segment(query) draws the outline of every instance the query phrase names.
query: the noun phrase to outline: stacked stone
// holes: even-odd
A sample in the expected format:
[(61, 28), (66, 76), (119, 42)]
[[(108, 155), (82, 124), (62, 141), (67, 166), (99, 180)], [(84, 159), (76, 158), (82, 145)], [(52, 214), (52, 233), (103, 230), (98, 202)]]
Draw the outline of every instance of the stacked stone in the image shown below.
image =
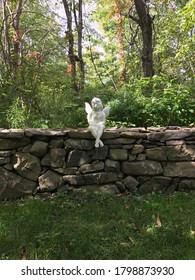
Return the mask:
[(30, 129), (0, 130), (0, 200), (12, 198), (17, 198), (27, 195), (32, 195), (39, 192), (44, 193), (49, 193), (57, 191), (87, 191), (121, 193), (137, 193), (141, 194), (155, 192), (157, 191), (171, 193), (177, 190), (195, 190), (195, 128), (179, 128), (149, 128), (113, 129), (105, 131), (102, 137), (105, 146), (101, 148), (94, 148), (95, 141), (90, 133), (82, 129), (78, 130), (64, 129), (51, 130), (45, 129)]

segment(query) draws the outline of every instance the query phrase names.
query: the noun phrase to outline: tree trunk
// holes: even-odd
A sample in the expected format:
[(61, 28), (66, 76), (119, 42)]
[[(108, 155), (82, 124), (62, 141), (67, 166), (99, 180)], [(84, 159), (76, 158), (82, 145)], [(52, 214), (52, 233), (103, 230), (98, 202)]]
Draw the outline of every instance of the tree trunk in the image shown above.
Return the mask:
[(124, 33), (123, 24), (121, 13), (122, 7), (123, 7), (121, 1), (116, 0), (115, 3), (115, 13), (117, 26), (117, 30), (116, 35), (118, 43), (118, 53), (119, 71), (119, 80), (122, 85), (126, 80), (126, 68), (125, 59), (126, 61), (125, 54), (125, 37)]
[(84, 64), (83, 59), (82, 44), (83, 34), (82, 36), (83, 26), (83, 17), (82, 4), (82, 0), (79, 0), (78, 3), (78, 15), (77, 17), (76, 10), (76, 6), (74, 3), (74, 10), (75, 20), (78, 36), (78, 62), (80, 78), (79, 83), (79, 88), (80, 90), (83, 89), (84, 85)]
[(154, 75), (153, 62), (153, 44), (152, 39), (153, 35), (152, 24), (153, 20), (151, 17), (147, 8), (145, 0), (134, 0), (135, 6), (139, 19), (139, 24), (141, 28), (142, 34), (143, 45), (142, 52), (142, 65), (143, 69), (144, 77), (151, 77)]
[(72, 3), (69, 4), (67, 0), (63, 0), (64, 7), (67, 19), (67, 26), (66, 37), (68, 41), (68, 52), (69, 62), (71, 67), (71, 71), (72, 83), (73, 89), (77, 90), (76, 77), (76, 63), (74, 51), (74, 41), (73, 30), (72, 21), (73, 23), (72, 14), (72, 7), (68, 5), (72, 5)]

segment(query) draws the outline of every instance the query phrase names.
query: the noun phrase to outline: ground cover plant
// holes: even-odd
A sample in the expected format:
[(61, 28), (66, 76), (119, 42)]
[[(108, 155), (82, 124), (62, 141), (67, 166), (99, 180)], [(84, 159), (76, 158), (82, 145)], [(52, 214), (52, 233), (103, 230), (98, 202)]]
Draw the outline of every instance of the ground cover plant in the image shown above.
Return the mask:
[(0, 202), (0, 259), (90, 259), (189, 259), (195, 259), (195, 222), (194, 215), (195, 193), (177, 193), (171, 196), (163, 195), (150, 195), (139, 197), (134, 197), (124, 196), (119, 197), (111, 195), (73, 195), (69, 196), (59, 195), (45, 199), (37, 197), (8, 202)]

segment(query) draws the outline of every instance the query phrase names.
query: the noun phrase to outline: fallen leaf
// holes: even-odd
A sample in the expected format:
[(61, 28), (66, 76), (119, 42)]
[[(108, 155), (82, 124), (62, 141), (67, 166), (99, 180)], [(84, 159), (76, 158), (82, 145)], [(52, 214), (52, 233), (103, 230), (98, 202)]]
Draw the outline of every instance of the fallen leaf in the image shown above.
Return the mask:
[(133, 244), (135, 244), (135, 241), (132, 239), (134, 238), (128, 237), (129, 241)]
[(156, 218), (156, 223), (155, 227), (156, 227), (160, 228), (162, 225), (161, 220), (160, 222), (159, 214)]
[(120, 245), (124, 247), (129, 247), (129, 243), (125, 242), (121, 242)]

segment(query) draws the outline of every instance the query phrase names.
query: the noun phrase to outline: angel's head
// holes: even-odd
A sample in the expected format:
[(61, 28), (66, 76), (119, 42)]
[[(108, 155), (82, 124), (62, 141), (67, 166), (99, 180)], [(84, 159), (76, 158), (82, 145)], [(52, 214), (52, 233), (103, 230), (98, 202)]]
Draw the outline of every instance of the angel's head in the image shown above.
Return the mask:
[(98, 98), (94, 97), (91, 102), (92, 109), (95, 111), (102, 111), (103, 110), (103, 106), (101, 100)]

